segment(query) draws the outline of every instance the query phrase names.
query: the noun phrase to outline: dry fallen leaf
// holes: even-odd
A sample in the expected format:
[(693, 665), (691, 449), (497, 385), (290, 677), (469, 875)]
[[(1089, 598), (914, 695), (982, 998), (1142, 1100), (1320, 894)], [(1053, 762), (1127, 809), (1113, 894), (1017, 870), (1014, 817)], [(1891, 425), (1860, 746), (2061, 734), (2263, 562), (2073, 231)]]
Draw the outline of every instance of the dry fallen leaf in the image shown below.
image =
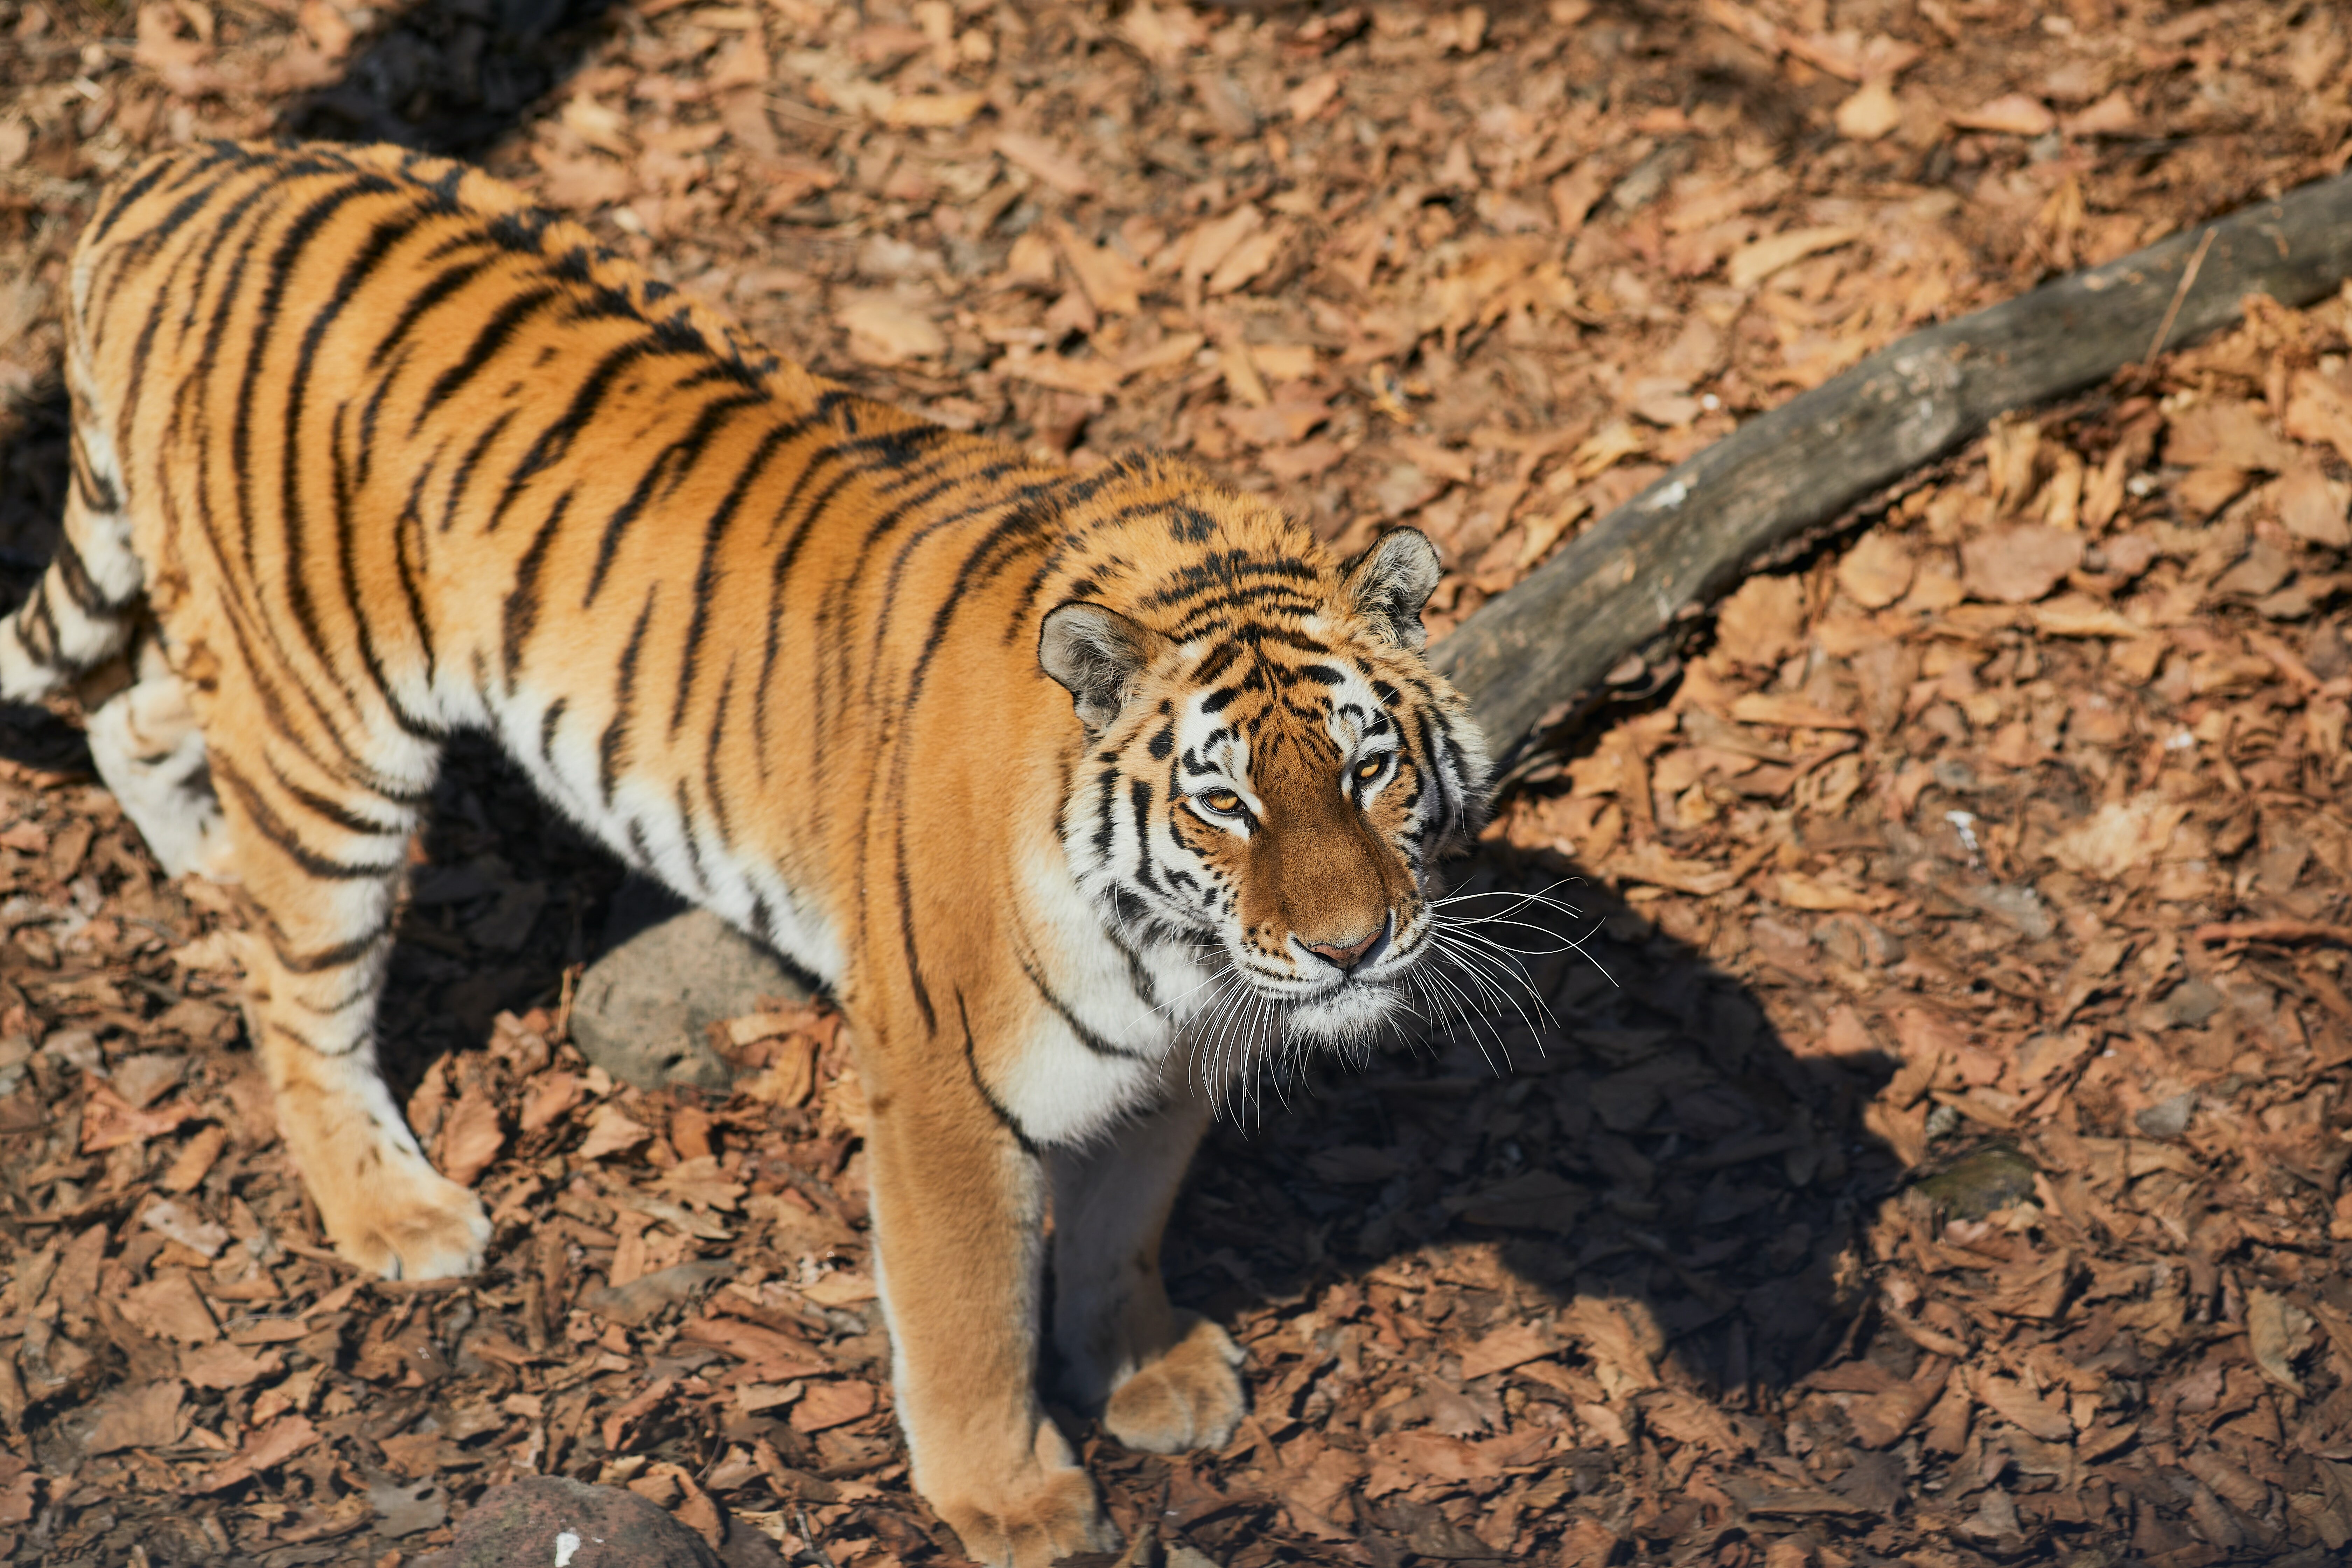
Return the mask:
[(987, 104), (987, 94), (980, 91), (914, 94), (895, 98), (884, 113), (885, 123), (896, 128), (948, 129), (962, 126), (974, 118)]
[(1880, 139), (1902, 122), (1902, 109), (1889, 85), (1884, 81), (1870, 81), (1839, 104), (1832, 118), (1841, 135), (1849, 140), (1866, 142)]
[(2279, 1294), (2257, 1288), (2248, 1291), (2245, 1304), (2249, 1344), (2260, 1372), (2271, 1382), (2300, 1398), (2306, 1393), (2303, 1382), (2294, 1374), (2294, 1363), (2311, 1347), (2315, 1324), (2312, 1314)]
[(2290, 384), (2290, 397), (2284, 422), (2287, 434), (2301, 441), (2331, 445), (2347, 462), (2352, 462), (2352, 397), (2337, 381), (2312, 368), (2296, 371)]
[(2352, 524), (2347, 524), (2347, 511), (2352, 511), (2352, 486), (2329, 479), (2317, 464), (2299, 458), (2284, 468), (2274, 493), (2281, 522), (2295, 536), (2316, 545), (2337, 550), (2352, 547)]
[(152, 1337), (191, 1344), (202, 1344), (219, 1338), (219, 1329), (210, 1310), (189, 1275), (182, 1269), (163, 1269), (147, 1283), (131, 1288), (121, 1297), (121, 1309), (125, 1319)]
[(848, 335), (851, 353), (865, 363), (886, 367), (939, 355), (947, 350), (947, 337), (925, 311), (903, 298), (889, 292), (852, 292), (835, 303), (835, 317)]
[(184, 1403), (185, 1385), (175, 1379), (163, 1379), (149, 1384), (133, 1385), (101, 1400), (91, 1413), (94, 1418), (80, 1451), (94, 1456), (137, 1448), (166, 1448), (179, 1442), (189, 1423)]
[(2057, 127), (2057, 118), (2044, 103), (2024, 93), (2004, 94), (1969, 110), (1956, 111), (1948, 116), (1953, 124), (1962, 129), (2027, 137), (2043, 136)]
[(1910, 587), (1916, 567), (1915, 560), (1904, 542), (1889, 532), (1873, 531), (1861, 538), (1839, 563), (1836, 574), (1839, 584), (1856, 604), (1866, 609), (1882, 609), (1899, 601)]
[(2298, 451), (2276, 434), (2267, 408), (2248, 399), (2208, 398), (2172, 416), (2165, 441), (2165, 460), (2183, 467), (2224, 464), (2242, 468), (2283, 472), (2297, 462)]
[(810, 1382), (802, 1398), (792, 1408), (790, 1425), (796, 1431), (811, 1435), (859, 1419), (872, 1413), (877, 1403), (874, 1386), (862, 1381), (826, 1379)]
[(1646, 1306), (1641, 1303), (1580, 1297), (1559, 1313), (1559, 1330), (1583, 1348), (1604, 1391), (1615, 1398), (1659, 1385), (1654, 1358), (1664, 1349), (1664, 1338)]
[(2147, 864), (2170, 845), (2175, 831), (2189, 814), (2189, 806), (2152, 791), (2103, 805), (2087, 822), (2052, 841), (2051, 855), (2065, 868), (2111, 881), (2136, 867)]
[(2081, 532), (2039, 526), (2025, 526), (1999, 531), (1965, 541), (1961, 547), (1962, 582), (1972, 597), (2004, 604), (2026, 604), (2044, 597), (2071, 572), (2081, 566), (2084, 541)]
[(469, 1187), (495, 1159), (505, 1142), (499, 1106), (486, 1086), (478, 1082), (467, 1089), (446, 1117), (436, 1147), (436, 1165), (451, 1181)]
[(1717, 608), (1717, 645), (1745, 663), (1760, 666), (1775, 665), (1796, 648), (1801, 639), (1805, 606), (1803, 581), (1796, 576), (1757, 575), (1749, 577)]
[(616, 1106), (605, 1105), (598, 1108), (590, 1117), (587, 1136), (574, 1156), (583, 1161), (590, 1161), (634, 1148), (650, 1139), (652, 1131), (623, 1113)]
[(879, 1290), (870, 1276), (850, 1270), (838, 1270), (824, 1274), (813, 1283), (802, 1289), (801, 1295), (820, 1305), (831, 1307), (845, 1307), (876, 1300)]
[(1811, 256), (1844, 246), (1862, 237), (1865, 231), (1858, 226), (1832, 225), (1794, 229), (1755, 241), (1734, 251), (1727, 265), (1727, 278), (1734, 288), (1748, 289), (1778, 272)]

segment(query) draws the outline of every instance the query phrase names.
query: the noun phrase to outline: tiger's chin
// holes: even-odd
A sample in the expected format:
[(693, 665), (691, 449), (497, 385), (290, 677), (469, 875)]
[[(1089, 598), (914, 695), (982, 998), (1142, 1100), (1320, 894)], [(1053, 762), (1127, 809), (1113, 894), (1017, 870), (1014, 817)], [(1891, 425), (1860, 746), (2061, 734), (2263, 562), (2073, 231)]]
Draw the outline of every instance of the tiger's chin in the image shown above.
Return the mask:
[(1343, 984), (1328, 994), (1292, 1006), (1286, 1017), (1287, 1033), (1291, 1037), (1314, 1046), (1342, 1051), (1363, 1048), (1387, 1031), (1397, 1017), (1407, 1010), (1401, 986), (1392, 983), (1355, 980)]

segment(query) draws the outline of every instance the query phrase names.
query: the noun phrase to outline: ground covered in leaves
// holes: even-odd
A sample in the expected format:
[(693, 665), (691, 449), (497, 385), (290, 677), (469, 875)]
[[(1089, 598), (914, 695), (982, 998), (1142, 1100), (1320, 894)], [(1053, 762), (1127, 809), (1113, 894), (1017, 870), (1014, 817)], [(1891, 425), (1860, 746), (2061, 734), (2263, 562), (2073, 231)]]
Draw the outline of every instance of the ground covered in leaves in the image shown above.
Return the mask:
[[(2069, 407), (2036, 412), (1743, 587), (1683, 656), (1627, 671), (1626, 700), (1521, 773), (1473, 874), (1481, 887), (1560, 889), (1584, 914), (1519, 910), (1582, 946), (1528, 961), (1556, 1024), (1505, 1007), (1361, 1075), (1288, 1087), (1217, 1132), (1170, 1241), (1178, 1297), (1221, 1315), (1248, 1349), (1255, 1412), (1227, 1452), (1171, 1462), (1088, 1447), (1120, 1523), (1224, 1563), (1879, 1564), (2323, 1563), (2352, 1543), (2352, 1203), (2337, 1207), (2352, 1130), (2352, 836), (2345, 823), (2352, 322), (2336, 301), (2162, 358)], [(1409, 520), (1454, 563), (1430, 620), (1440, 634), (1683, 455), (1905, 332), (2342, 166), (2352, 142), (2347, 22), (2325, 4), (1969, 0), (1574, 0), (1475, 7), (680, 3), (0, 0), (0, 603), (47, 561), (63, 474), (54, 302), (65, 251), (101, 179), (152, 145), (222, 132), (389, 136), (477, 156), (801, 356), (940, 418), (1093, 461), (1138, 441), (1183, 449), (1351, 547)], [(0, 1551), (14, 1563), (416, 1563), (486, 1486), (532, 1471), (626, 1483), (714, 1537), (749, 1530), (817, 1564), (950, 1562), (953, 1544), (908, 1489), (866, 1269), (857, 1096), (826, 1014), (782, 1007), (725, 1028), (743, 1087), (726, 1100), (616, 1088), (565, 1041), (565, 1003), (618, 878), (484, 755), (458, 757), (419, 861), (384, 1031), (417, 1131), (495, 1209), (499, 1236), (482, 1279), (420, 1289), (356, 1279), (321, 1248), (242, 1041), (223, 900), (159, 878), (58, 721), (17, 712), (0, 773)]]

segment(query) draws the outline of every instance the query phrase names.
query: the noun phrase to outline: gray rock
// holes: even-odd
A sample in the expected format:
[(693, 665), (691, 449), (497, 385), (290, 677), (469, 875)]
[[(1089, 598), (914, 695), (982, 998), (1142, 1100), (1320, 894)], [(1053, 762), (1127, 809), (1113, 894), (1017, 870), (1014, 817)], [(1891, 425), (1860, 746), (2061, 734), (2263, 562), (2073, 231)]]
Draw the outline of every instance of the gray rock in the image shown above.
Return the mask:
[(1970, 1152), (1942, 1172), (1917, 1181), (1916, 1189), (1945, 1208), (1953, 1217), (1974, 1220), (2032, 1197), (2035, 1192), (2036, 1167), (2014, 1145), (1992, 1142)]
[(682, 909), (653, 885), (632, 879), (616, 895), (608, 936), (614, 945), (584, 972), (572, 1005), (571, 1035), (591, 1063), (603, 1068), (615, 1079), (643, 1088), (679, 1085), (722, 1091), (731, 1083), (731, 1068), (706, 1042), (709, 1025), (751, 1012), (761, 996), (805, 998), (810, 989), (777, 956), (706, 910)]
[(621, 1489), (589, 1485), (561, 1477), (541, 1475), (492, 1488), (458, 1521), (450, 1548), (426, 1561), (436, 1568), (723, 1568), (722, 1561), (698, 1535), (650, 1501)]
[(2172, 1140), (2181, 1136), (2189, 1124), (2195, 1106), (2195, 1095), (2184, 1091), (2141, 1110), (2135, 1116), (2135, 1122), (2140, 1131), (2153, 1139)]
[(2163, 1016), (2173, 1025), (2189, 1027), (2201, 1027), (2226, 1005), (2228, 1000), (2219, 988), (2202, 978), (2190, 978), (2174, 989), (2162, 1002)]

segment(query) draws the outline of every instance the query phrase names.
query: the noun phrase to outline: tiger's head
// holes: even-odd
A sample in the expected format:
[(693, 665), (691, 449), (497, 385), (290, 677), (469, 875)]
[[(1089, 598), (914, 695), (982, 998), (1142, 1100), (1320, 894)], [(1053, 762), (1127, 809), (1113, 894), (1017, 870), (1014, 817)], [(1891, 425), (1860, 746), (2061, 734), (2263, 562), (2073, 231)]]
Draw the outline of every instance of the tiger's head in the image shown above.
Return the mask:
[(1089, 741), (1063, 813), (1062, 840), (1080, 885), (1121, 929), (1190, 942), (1213, 973), (1223, 964), (1285, 1020), (1289, 1038), (1331, 1046), (1359, 1044), (1406, 1003), (1406, 976), (1434, 950), (1438, 861), (1470, 842), (1485, 821), (1489, 766), (1484, 741), (1460, 697), (1426, 665), (1421, 613), (1441, 574), (1435, 549), (1409, 528), (1390, 533), (1345, 572), (1262, 548), (1213, 551), (1153, 589), (1121, 595), (1131, 614), (1083, 599), (1061, 604), (1044, 618), (1039, 662), (1070, 693)]

